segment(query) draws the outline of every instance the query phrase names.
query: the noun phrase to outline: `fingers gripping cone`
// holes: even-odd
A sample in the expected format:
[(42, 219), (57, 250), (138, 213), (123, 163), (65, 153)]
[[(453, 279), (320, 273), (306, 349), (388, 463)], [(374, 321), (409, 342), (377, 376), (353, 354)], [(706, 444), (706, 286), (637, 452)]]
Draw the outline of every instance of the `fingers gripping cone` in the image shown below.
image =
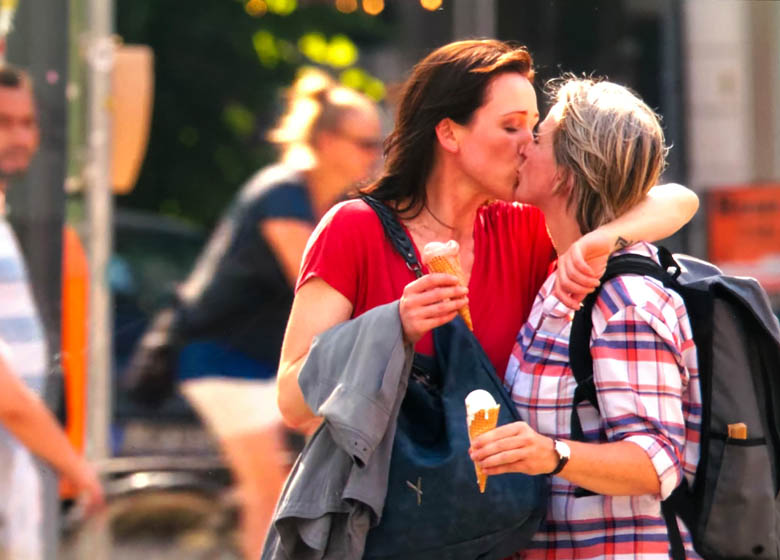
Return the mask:
[[(469, 436), (469, 440), (473, 442), (478, 436), (496, 427), (500, 408), (500, 405), (496, 404), (492, 396), (487, 391), (481, 390), (472, 391), (466, 398), (467, 418)], [(475, 469), (480, 493), (484, 493), (486, 487), (487, 475), (483, 473), (479, 466), (475, 463)]]
[[(451, 274), (457, 277), (460, 281), (461, 285), (466, 286), (465, 278), (460, 264), (459, 249), (457, 242), (453, 240), (445, 244), (434, 242), (427, 244), (423, 253), (423, 260), (430, 272), (434, 272)], [(469, 306), (465, 305), (459, 309), (459, 313), (469, 329), (473, 331), (473, 325)]]

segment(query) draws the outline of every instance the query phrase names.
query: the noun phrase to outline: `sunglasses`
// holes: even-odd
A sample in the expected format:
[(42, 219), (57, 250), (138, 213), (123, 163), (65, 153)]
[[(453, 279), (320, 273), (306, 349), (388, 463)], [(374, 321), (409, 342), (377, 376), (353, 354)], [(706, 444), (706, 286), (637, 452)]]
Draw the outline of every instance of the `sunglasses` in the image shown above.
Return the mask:
[(382, 148), (383, 142), (382, 138), (373, 138), (354, 136), (343, 132), (339, 132), (338, 135), (346, 139), (364, 150), (378, 150)]

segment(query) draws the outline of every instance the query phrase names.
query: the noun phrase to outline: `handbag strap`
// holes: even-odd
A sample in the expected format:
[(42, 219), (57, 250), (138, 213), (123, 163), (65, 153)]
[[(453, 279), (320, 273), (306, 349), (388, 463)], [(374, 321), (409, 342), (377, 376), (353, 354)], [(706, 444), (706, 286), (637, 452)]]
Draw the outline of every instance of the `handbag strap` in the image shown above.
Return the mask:
[(360, 198), (374, 210), (381, 222), (387, 237), (395, 249), (404, 259), (408, 268), (414, 273), (416, 278), (420, 278), (423, 275), (421, 266), (415, 254), (413, 243), (401, 224), (396, 215), (388, 206), (369, 195), (362, 194)]

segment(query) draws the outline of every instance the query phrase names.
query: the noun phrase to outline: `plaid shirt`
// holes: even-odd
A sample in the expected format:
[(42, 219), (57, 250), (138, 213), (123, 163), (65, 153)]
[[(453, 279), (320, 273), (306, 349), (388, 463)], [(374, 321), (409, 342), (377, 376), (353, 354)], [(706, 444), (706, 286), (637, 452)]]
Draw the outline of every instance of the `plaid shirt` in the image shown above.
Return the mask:
[[(631, 441), (643, 449), (651, 460), (660, 481), (661, 495), (574, 497), (575, 486), (560, 477), (551, 477), (551, 496), (547, 518), (528, 550), (516, 554), (516, 558), (543, 559), (601, 558), (606, 559), (669, 559), (669, 550), (666, 526), (659, 505), (685, 477), (692, 482), (698, 460), (701, 407), (696, 353), (686, 309), (680, 295), (665, 290), (657, 280), (629, 274), (605, 282), (594, 308), (591, 348), (594, 375), (601, 415), (587, 402), (578, 406), (585, 438), (593, 442)], [(508, 365), (505, 383), (521, 416), (537, 432), (563, 439), (570, 438), (571, 405), (576, 384), (570, 368), (568, 343), (573, 313), (552, 294), (554, 279), (551, 275), (540, 290), (528, 320), (520, 332)], [(640, 243), (629, 248), (630, 252), (655, 257), (656, 251), (650, 244)], [(690, 543), (690, 537), (683, 524), (679, 523), (689, 558), (698, 558)]]

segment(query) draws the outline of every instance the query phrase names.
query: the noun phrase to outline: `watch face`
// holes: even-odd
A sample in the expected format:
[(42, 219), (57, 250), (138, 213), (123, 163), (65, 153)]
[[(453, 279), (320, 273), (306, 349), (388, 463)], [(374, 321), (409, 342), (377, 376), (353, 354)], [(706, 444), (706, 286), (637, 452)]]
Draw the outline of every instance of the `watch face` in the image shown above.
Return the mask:
[(568, 459), (570, 456), (570, 450), (569, 445), (562, 441), (556, 440), (555, 445), (555, 450), (561, 459)]

